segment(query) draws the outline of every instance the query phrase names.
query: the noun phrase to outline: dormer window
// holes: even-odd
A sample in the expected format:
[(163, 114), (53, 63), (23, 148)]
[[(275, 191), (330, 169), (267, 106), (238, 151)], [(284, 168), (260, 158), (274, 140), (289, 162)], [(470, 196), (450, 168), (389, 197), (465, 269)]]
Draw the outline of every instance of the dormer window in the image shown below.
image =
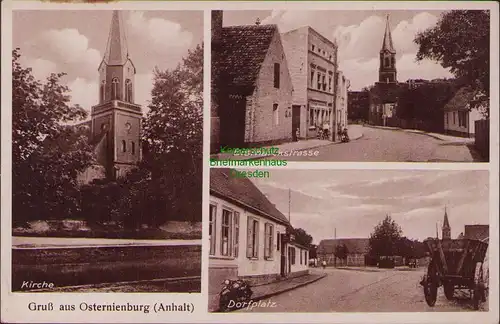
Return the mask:
[(118, 85), (119, 81), (118, 78), (113, 78), (112, 81), (112, 94), (111, 96), (112, 100), (118, 100)]

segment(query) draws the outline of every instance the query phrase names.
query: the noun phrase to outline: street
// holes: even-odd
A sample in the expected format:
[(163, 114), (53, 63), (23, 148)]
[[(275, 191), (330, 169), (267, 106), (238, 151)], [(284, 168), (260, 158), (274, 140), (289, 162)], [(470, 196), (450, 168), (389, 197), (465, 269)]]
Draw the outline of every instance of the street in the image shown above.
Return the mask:
[[(418, 284), (424, 272), (424, 268), (414, 269), (405, 268), (399, 269), (382, 269), (350, 270), (330, 268), (324, 269), (311, 269), (311, 273), (326, 272), (327, 276), (320, 280), (305, 286), (262, 300), (261, 304), (273, 305), (276, 307), (262, 307), (254, 308), (252, 312), (427, 312), (438, 311), (442, 312), (457, 311), (473, 311), (472, 305), (466, 297), (468, 293), (464, 291), (455, 292), (456, 300), (448, 301), (445, 297), (441, 287), (439, 288), (437, 301), (435, 307), (429, 307), (425, 301), (422, 287)], [(480, 306), (482, 311), (487, 309), (487, 302)], [(237, 312), (247, 312), (246, 308)]]
[(480, 160), (476, 153), (463, 143), (444, 141), (422, 134), (405, 132), (398, 130), (393, 130), (358, 126), (362, 127), (363, 137), (348, 143), (337, 143), (316, 148), (310, 149), (320, 153), (316, 156), (297, 156), (285, 157), (289, 161), (322, 161), (365, 162), (472, 162)]

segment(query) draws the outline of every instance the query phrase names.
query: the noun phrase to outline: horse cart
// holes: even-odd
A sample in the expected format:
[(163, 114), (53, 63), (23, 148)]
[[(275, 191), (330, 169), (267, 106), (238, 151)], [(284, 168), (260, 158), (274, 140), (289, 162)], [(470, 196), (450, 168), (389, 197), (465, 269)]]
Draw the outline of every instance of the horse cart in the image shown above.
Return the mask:
[(420, 283), (423, 287), (426, 302), (431, 307), (435, 305), (437, 297), (438, 287), (443, 286), (445, 297), (449, 300), (453, 299), (455, 289), (462, 289), (468, 290), (475, 310), (478, 310), (481, 302), (485, 302), (487, 293), (488, 279), (485, 273), (485, 269), (484, 262), (488, 247), (487, 243), (481, 241), (468, 239), (451, 239), (445, 240), (433, 239), (429, 239), (424, 241), (431, 258), (427, 271)]

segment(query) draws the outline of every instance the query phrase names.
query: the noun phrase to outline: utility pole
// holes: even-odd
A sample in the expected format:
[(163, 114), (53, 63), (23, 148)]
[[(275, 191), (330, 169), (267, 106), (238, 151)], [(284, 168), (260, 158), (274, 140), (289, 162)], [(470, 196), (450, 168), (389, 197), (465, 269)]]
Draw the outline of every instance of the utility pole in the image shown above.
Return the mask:
[(288, 214), (290, 224), (291, 222), (291, 190), (289, 187), (289, 209)]

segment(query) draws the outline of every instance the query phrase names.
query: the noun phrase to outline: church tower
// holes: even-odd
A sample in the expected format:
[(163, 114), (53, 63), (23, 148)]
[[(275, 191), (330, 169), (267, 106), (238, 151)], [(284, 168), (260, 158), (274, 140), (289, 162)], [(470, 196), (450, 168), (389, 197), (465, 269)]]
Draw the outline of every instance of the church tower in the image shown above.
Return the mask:
[(393, 45), (392, 37), (389, 22), (389, 15), (387, 15), (386, 22), (386, 26), (383, 41), (382, 47), (380, 51), (379, 81), (379, 82), (384, 83), (396, 83), (397, 81), (396, 61), (395, 58), (396, 52)]
[(98, 68), (99, 74), (99, 104), (93, 107), (91, 113), (91, 127), (92, 141), (96, 148), (98, 162), (105, 167), (107, 179), (115, 179), (122, 176), (136, 165), (141, 159), (140, 133), (141, 129), (142, 107), (134, 102), (134, 94), (136, 69), (129, 56), (125, 31), (120, 11), (113, 11), (110, 30), (106, 49), (102, 60)]
[(445, 206), (445, 211), (443, 224), (442, 231), (442, 240), (451, 239), (451, 229), (448, 218), (446, 207)]

